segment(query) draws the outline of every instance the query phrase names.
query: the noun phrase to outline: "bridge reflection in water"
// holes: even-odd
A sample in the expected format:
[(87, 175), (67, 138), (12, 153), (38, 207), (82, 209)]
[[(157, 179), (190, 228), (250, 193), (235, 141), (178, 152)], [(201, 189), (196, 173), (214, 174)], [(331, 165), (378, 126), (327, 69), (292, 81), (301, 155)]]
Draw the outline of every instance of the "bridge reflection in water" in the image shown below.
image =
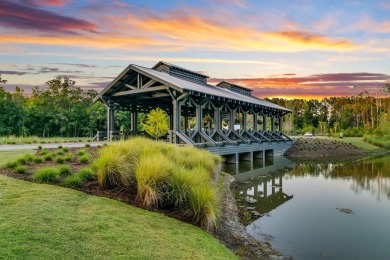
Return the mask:
[(238, 203), (246, 212), (250, 213), (250, 222), (255, 220), (293, 198), (294, 197), (283, 192), (283, 176), (294, 168), (295, 164), (286, 158), (282, 157), (267, 157), (262, 159), (251, 162), (242, 162), (234, 165), (230, 164), (224, 165), (224, 170), (235, 177), (235, 181), (231, 184), (232, 191), (236, 198)]

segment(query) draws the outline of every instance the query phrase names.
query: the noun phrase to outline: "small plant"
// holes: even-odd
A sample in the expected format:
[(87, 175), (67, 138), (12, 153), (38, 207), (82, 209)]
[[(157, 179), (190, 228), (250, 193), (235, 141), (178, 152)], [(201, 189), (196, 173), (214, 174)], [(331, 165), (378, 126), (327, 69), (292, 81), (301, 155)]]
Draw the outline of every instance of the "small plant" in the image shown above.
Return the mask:
[(82, 149), (78, 150), (76, 154), (79, 156), (82, 156), (86, 154), (87, 153), (85, 149)]
[(89, 144), (85, 144), (86, 149), (87, 148), (91, 147), (91, 145)]
[(43, 148), (45, 149), (42, 149), (40, 154), (43, 155), (49, 154), (48, 153), (48, 152), (47, 148)]
[(63, 155), (64, 154), (63, 150), (58, 150), (56, 153), (56, 155)]
[(8, 168), (14, 168), (18, 166), (18, 163), (16, 161), (12, 161), (5, 164), (7, 165), (4, 165)]
[(85, 163), (85, 164), (89, 162), (90, 160), (90, 156), (87, 154), (82, 155), (79, 159), (80, 164), (81, 163)]
[(71, 168), (67, 165), (60, 165), (62, 166), (58, 166), (57, 168), (60, 175), (70, 175), (71, 173)]
[(34, 156), (30, 154), (27, 154), (23, 157), (25, 158), (27, 162), (31, 162), (33, 160)]
[(17, 164), (23, 165), (27, 163), (27, 160), (23, 157), (20, 158), (16, 160)]
[(90, 181), (95, 179), (95, 175), (92, 169), (90, 168), (83, 168), (79, 170), (76, 175), (80, 180), (85, 181)]
[(60, 144), (58, 147), (58, 149), (62, 149), (63, 148)]
[(69, 150), (69, 148), (67, 147), (65, 147), (61, 150), (65, 153), (67, 153)]
[(53, 154), (51, 153), (49, 153), (43, 156), (44, 161), (51, 161), (53, 158)]
[(34, 175), (33, 177), (34, 181), (42, 183), (43, 182), (53, 182), (57, 181), (59, 174), (58, 170), (56, 168), (50, 167), (45, 167), (38, 170), (37, 171)]
[(15, 167), (15, 172), (22, 174), (26, 173), (28, 169), (27, 168), (27, 167), (23, 165), (19, 165)]
[(77, 176), (68, 176), (64, 181), (64, 185), (68, 187), (72, 187), (73, 188), (81, 186), (81, 181), (79, 177)]
[(38, 146), (38, 149), (41, 150), (42, 148), (42, 146)]
[(33, 158), (33, 162), (36, 163), (42, 163), (43, 161), (42, 157), (36, 156)]
[(66, 154), (64, 157), (63, 157), (65, 161), (70, 162), (68, 161), (72, 161), (73, 157), (73, 154), (71, 153)]
[(56, 163), (60, 164), (64, 163), (65, 160), (64, 157), (57, 157), (56, 159)]

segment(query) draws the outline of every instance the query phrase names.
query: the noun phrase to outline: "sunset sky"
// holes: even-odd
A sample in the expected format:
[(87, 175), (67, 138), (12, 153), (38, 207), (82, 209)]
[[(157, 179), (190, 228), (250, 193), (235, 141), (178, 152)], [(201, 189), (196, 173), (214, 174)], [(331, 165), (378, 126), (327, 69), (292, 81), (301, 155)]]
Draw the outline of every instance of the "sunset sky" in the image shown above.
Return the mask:
[(351, 95), (351, 85), (365, 88), (379, 85), (390, 79), (390, 1), (320, 0), (304, 0), (300, 1), (286, 0), (214, 0), (192, 1), (165, 0), (161, 1), (82, 0), (0, 0), (0, 73), (2, 78), (7, 80), (6, 89), (11, 90), (18, 85), (29, 91), (33, 85), (44, 86), (45, 82), (59, 75), (65, 75), (75, 80), (78, 86), (101, 90), (130, 63), (150, 67), (162, 60), (209, 75), (211, 85), (223, 80), (252, 88), (256, 96), (263, 97), (316, 98)]

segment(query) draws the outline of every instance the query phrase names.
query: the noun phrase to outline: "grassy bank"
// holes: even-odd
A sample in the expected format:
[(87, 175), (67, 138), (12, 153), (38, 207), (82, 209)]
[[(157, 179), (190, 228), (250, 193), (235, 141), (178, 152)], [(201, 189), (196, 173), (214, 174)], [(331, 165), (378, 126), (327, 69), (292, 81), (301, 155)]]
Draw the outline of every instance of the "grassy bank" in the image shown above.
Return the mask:
[(373, 145), (381, 147), (385, 149), (390, 149), (390, 135), (365, 135), (364, 138), (365, 141)]
[(63, 259), (82, 258), (149, 258), (170, 259), (197, 258), (201, 259), (212, 258), (231, 259), (235, 257), (231, 252), (210, 235), (198, 228), (164, 216), (160, 214), (147, 211), (112, 200), (88, 195), (74, 190), (48, 185), (37, 184), (13, 179), (0, 175), (0, 255), (6, 259), (57, 258)]
[(367, 142), (361, 137), (347, 137), (341, 138), (323, 137), (321, 136), (317, 137), (317, 136), (313, 138), (317, 138), (329, 140), (336, 140), (342, 142), (351, 144), (363, 149), (367, 151), (372, 151), (379, 150), (382, 148)]
[(58, 143), (79, 142), (83, 142), (92, 141), (92, 138), (88, 137), (53, 137), (43, 138), (34, 136), (30, 137), (18, 137), (10, 136), (8, 137), (0, 137), (0, 145), (11, 144), (37, 144), (54, 143)]

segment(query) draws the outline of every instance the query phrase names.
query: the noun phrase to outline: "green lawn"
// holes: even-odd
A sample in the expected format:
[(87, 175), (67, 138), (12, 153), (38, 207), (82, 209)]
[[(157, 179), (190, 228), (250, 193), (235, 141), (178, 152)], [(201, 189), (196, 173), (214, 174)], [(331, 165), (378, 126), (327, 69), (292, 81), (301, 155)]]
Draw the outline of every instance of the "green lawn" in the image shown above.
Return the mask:
[(26, 154), (35, 154), (35, 150), (29, 149), (25, 150), (21, 150), (7, 151), (0, 151), (0, 166), (2, 166), (6, 164), (7, 162), (12, 161), (19, 157), (21, 157)]
[(61, 259), (88, 258), (99, 259), (138, 258), (181, 259), (185, 258), (202, 259), (210, 258), (229, 259), (236, 258), (230, 251), (217, 240), (207, 233), (196, 227), (162, 215), (133, 207), (117, 201), (89, 195), (74, 190), (43, 184), (37, 184), (13, 179), (0, 175), (0, 256), (12, 259)]

